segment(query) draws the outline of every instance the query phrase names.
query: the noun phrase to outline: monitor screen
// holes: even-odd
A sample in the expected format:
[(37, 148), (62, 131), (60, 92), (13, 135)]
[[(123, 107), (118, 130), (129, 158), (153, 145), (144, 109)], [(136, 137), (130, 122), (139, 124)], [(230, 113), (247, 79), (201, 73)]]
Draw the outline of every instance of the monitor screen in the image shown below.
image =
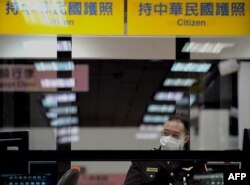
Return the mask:
[(16, 174), (10, 173), (12, 174), (0, 174), (0, 184), (3, 185), (54, 185), (51, 181), (51, 174), (47, 173), (48, 174)]
[[(12, 131), (10, 132), (0, 132), (0, 152), (3, 151), (28, 151), (29, 147), (29, 131), (18, 131), (14, 132)], [(0, 170), (0, 174), (9, 173), (27, 173), (28, 167), (27, 161), (21, 161), (15, 160), (7, 161), (3, 158), (1, 158), (0, 161), (0, 166), (1, 166)]]
[(243, 151), (250, 151), (250, 129), (244, 129), (243, 145)]
[(57, 180), (57, 173), (59, 169), (58, 168), (58, 162), (56, 161), (29, 161), (28, 164), (28, 174), (50, 174), (50, 180), (52, 184), (56, 184)]
[(27, 151), (29, 148), (29, 138), (28, 136), (29, 132), (27, 131), (18, 131), (14, 132), (10, 131), (12, 132), (0, 132), (0, 151), (7, 151), (14, 150), (23, 151)]

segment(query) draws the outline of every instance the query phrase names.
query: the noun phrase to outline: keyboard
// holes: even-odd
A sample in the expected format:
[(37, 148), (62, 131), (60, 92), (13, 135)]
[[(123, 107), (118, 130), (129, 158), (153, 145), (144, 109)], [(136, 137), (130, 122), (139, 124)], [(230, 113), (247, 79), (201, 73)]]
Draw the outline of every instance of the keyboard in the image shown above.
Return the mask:
[(193, 183), (191, 184), (196, 185), (224, 185), (224, 177), (223, 173), (208, 173), (206, 174), (195, 174), (193, 177)]
[(3, 185), (51, 185), (50, 182), (50, 176), (49, 174), (37, 175), (32, 175), (14, 174), (4, 174), (0, 176), (0, 184)]

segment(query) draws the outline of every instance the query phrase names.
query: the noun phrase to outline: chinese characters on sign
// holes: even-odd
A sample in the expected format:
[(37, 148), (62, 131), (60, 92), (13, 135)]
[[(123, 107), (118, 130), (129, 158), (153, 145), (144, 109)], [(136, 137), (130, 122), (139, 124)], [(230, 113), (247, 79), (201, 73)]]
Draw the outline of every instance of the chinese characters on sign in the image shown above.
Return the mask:
[(14, 68), (1, 67), (0, 70), (0, 79), (5, 79), (12, 78), (18, 80), (22, 78), (26, 79), (30, 79), (33, 78), (34, 70), (33, 68), (28, 68), (12, 67)]
[(246, 0), (223, 0), (225, 1), (218, 0), (208, 1), (196, 0), (156, 0), (128, 0), (128, 34), (131, 35), (212, 35), (250, 35), (250, 26), (249, 22), (250, 16), (250, 1)]
[[(37, 71), (33, 65), (0, 65), (0, 90), (4, 92), (13, 92), (17, 91), (26, 92), (26, 91), (31, 92), (56, 92), (57, 88), (66, 86), (69, 83), (65, 79), (61, 79), (57, 77), (57, 71)], [(87, 65), (76, 65), (75, 69), (72, 72), (72, 76), (71, 78), (74, 82), (73, 86), (70, 86), (72, 91), (81, 92), (85, 92), (89, 90), (88, 79), (89, 70)]]
[(244, 2), (220, 3), (209, 3), (205, 2), (193, 3), (194, 2), (181, 3), (173, 2), (167, 3), (166, 4), (165, 1), (158, 3), (150, 3), (148, 2), (144, 3), (140, 2), (138, 6), (138, 15), (141, 16), (146, 15), (144, 16), (149, 16), (153, 14), (156, 14), (161, 16), (166, 15), (172, 15), (176, 16), (180, 15), (191, 16), (245, 16), (245, 4)]
[(127, 25), (124, 21), (125, 11), (124, 4), (124, 0), (31, 0), (0, 0), (0, 34), (63, 34), (98, 35), (125, 35), (125, 29), (128, 35), (185, 35), (230, 36), (250, 35), (250, 1), (248, 0), (192, 0), (127, 0)]
[[(80, 0), (0, 0), (0, 34), (75, 34), (106, 35), (122, 35), (124, 32), (124, 0), (88, 0), (84, 1)], [(16, 29), (17, 26), (20, 29)]]
[[(17, 15), (20, 13), (24, 13), (30, 15), (33, 13), (47, 14), (60, 15), (91, 15), (95, 16), (100, 15), (113, 15), (113, 2), (70, 2), (66, 3), (65, 1), (56, 1), (53, 5), (47, 1), (39, 0), (41, 1), (35, 1), (35, 3), (31, 4), (30, 1), (18, 0), (10, 1), (12, 0), (7, 0), (6, 4), (4, 5), (6, 6), (5, 10), (5, 15), (11, 15), (9, 14)], [(35, 5), (36, 6), (31, 6), (31, 5)]]

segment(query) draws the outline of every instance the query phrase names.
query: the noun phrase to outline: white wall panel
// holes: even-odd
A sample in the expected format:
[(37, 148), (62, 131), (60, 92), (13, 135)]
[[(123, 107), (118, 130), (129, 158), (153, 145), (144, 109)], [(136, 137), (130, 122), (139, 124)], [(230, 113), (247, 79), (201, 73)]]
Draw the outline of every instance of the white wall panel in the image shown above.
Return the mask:
[(219, 59), (217, 60), (224, 59), (250, 59), (250, 37), (191, 37), (190, 42), (201, 43), (213, 43), (230, 44), (234, 44), (234, 46), (232, 47), (228, 47), (224, 49), (219, 53), (215, 54), (216, 53), (191, 53), (190, 55), (191, 59)]
[(11, 59), (28, 58), (34, 59), (38, 58), (45, 59), (56, 59), (57, 57), (57, 36), (27, 36), (5, 35), (0, 35), (0, 59)]
[(175, 37), (159, 37), (155, 38), (151, 37), (107, 37), (88, 37), (72, 36), (72, 58), (75, 59), (156, 59), (154, 60), (161, 59), (175, 59), (176, 57), (175, 46), (176, 48)]

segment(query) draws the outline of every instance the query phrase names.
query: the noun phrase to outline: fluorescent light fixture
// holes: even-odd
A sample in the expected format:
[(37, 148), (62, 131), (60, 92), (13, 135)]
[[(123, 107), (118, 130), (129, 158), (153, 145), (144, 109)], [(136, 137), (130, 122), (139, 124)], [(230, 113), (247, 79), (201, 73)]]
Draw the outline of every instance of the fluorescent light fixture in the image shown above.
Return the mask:
[(183, 93), (181, 92), (157, 92), (154, 97), (154, 100), (161, 101), (177, 101), (182, 99), (183, 95)]
[(78, 117), (62, 117), (55, 119), (51, 121), (50, 125), (53, 126), (64, 126), (75, 125), (79, 123), (79, 121)]
[(57, 51), (71, 51), (72, 49), (71, 41), (58, 41), (57, 44)]
[(169, 119), (169, 116), (163, 115), (149, 115), (147, 114), (143, 116), (143, 122), (146, 123), (161, 123), (163, 124), (165, 122)]
[(185, 97), (176, 103), (178, 103), (178, 105), (187, 105), (191, 106), (195, 103), (196, 99), (196, 95), (190, 95), (189, 97)]
[(39, 62), (34, 64), (37, 71), (73, 71), (74, 69), (74, 63), (71, 61), (58, 62), (60, 61), (56, 62)]
[(45, 100), (52, 100), (60, 103), (71, 102), (75, 102), (76, 100), (76, 94), (74, 93), (61, 93), (59, 94), (49, 94), (45, 96)]
[(66, 127), (58, 128), (57, 132), (57, 136), (61, 136), (59, 137), (64, 136), (75, 135), (79, 133), (79, 127), (75, 126), (73, 127)]
[(47, 111), (46, 116), (48, 119), (53, 119), (57, 118), (58, 115), (56, 113), (48, 112)]
[(189, 42), (185, 44), (182, 50), (183, 53), (206, 53), (217, 54), (221, 53), (223, 49), (228, 48), (234, 47), (236, 45), (233, 43), (223, 43), (219, 42), (215, 43), (211, 43), (207, 42), (208, 43), (191, 42)]
[(64, 107), (58, 107), (52, 108), (48, 111), (51, 113), (54, 113), (58, 115), (63, 114), (76, 114), (78, 110), (76, 106), (66, 106)]
[(60, 94), (50, 94), (46, 95), (44, 99), (42, 101), (43, 106), (46, 107), (55, 107), (59, 104), (57, 103), (68, 103), (75, 102), (76, 100), (76, 94), (74, 93), (62, 93)]
[(191, 87), (193, 84), (197, 82), (197, 80), (196, 79), (186, 78), (188, 79), (176, 78), (178, 79), (172, 78), (168, 78), (170, 79), (166, 79), (163, 84), (163, 86), (178, 86), (187, 87)]
[(163, 127), (163, 125), (153, 125), (141, 124), (139, 127), (139, 131), (144, 132), (155, 132), (160, 133), (162, 131)]
[(63, 107), (58, 107), (52, 108), (49, 110), (50, 111), (46, 113), (46, 117), (49, 119), (54, 119), (58, 117), (58, 115), (68, 115), (77, 114), (78, 109), (77, 108), (76, 106), (67, 106)]
[(141, 132), (143, 133), (139, 132), (137, 134), (136, 132), (135, 138), (138, 140), (149, 140), (158, 139), (160, 137), (159, 133), (147, 133)]
[(78, 142), (80, 138), (79, 135), (75, 135), (71, 136), (65, 136), (61, 137), (58, 139), (58, 143), (63, 144), (67, 143)]
[(201, 72), (205, 73), (203, 72), (208, 72), (209, 68), (210, 69), (212, 65), (211, 63), (193, 63), (191, 62), (187, 63), (181, 62), (178, 62), (174, 63), (174, 64), (171, 69), (172, 72)]
[(42, 88), (71, 88), (75, 87), (75, 79), (73, 78), (59, 78), (55, 79), (41, 79), (41, 84)]
[(47, 107), (45, 108), (50, 107), (54, 107), (58, 106), (58, 102), (54, 100), (47, 99), (43, 99), (45, 100), (42, 100), (42, 103), (43, 107)]
[(152, 104), (147, 107), (147, 111), (152, 113), (156, 112), (163, 113), (173, 113), (175, 110), (175, 105), (162, 105)]

